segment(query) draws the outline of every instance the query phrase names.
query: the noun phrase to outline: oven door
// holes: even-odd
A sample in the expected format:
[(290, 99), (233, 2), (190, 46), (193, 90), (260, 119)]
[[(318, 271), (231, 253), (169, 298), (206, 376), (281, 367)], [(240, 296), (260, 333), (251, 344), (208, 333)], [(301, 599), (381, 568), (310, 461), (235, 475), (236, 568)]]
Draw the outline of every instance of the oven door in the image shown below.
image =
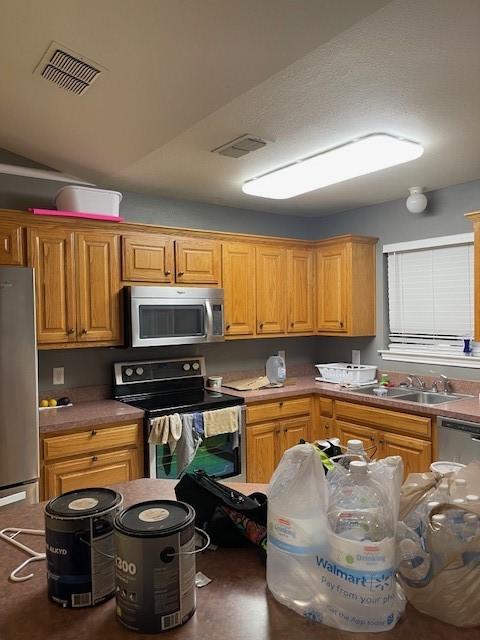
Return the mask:
[[(240, 482), (246, 482), (246, 468), (244, 435), (245, 431), (245, 406), (242, 406), (238, 438), (237, 442), (233, 434), (224, 434), (204, 439), (198, 448), (194, 458), (184, 472), (193, 472), (197, 470), (204, 470), (210, 477), (221, 478), (230, 478)], [(175, 479), (179, 478), (175, 455), (170, 453), (169, 445), (156, 445), (148, 444), (149, 456), (149, 465), (148, 474), (150, 478)], [(234, 445), (238, 442), (238, 447)]]

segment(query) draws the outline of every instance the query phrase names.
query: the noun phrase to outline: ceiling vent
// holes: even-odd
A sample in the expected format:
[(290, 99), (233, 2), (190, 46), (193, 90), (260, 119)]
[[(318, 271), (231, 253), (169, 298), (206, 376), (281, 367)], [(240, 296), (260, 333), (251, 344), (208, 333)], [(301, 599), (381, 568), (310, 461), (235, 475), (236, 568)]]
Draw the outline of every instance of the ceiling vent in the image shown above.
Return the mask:
[(222, 155), (234, 158), (239, 158), (264, 147), (268, 142), (250, 134), (245, 134), (223, 145), (212, 150), (212, 152)]
[(104, 69), (103, 67), (85, 57), (78, 54), (53, 41), (40, 62), (35, 69), (34, 73), (38, 74), (65, 90), (78, 95), (83, 94), (90, 86)]

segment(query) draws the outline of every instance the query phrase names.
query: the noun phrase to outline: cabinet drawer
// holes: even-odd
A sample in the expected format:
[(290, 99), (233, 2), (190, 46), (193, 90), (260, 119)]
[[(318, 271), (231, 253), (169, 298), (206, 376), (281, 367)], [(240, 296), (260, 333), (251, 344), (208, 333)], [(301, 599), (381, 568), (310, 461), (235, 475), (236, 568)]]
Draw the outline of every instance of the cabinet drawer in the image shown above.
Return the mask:
[(297, 398), (281, 400), (274, 402), (268, 402), (247, 406), (247, 423), (252, 423), (275, 419), (292, 416), (306, 414), (310, 414), (311, 406), (311, 401), (310, 397)]
[(91, 487), (105, 487), (114, 484), (127, 482), (139, 477), (138, 451), (134, 449), (124, 449), (96, 455), (69, 460), (65, 460), (45, 465), (44, 470), (44, 499), (50, 499), (68, 491), (76, 490)]
[(331, 418), (333, 415), (333, 400), (328, 398), (322, 397), (319, 398), (320, 410), (320, 414), (323, 416)]
[(44, 460), (49, 460), (109, 449), (136, 445), (138, 436), (139, 428), (139, 424), (127, 424), (129, 425), (97, 429), (53, 437), (48, 437), (43, 440), (43, 452)]
[(431, 419), (427, 417), (410, 414), (367, 406), (344, 402), (336, 401), (335, 406), (336, 415), (337, 419), (342, 419), (356, 423), (362, 423), (378, 427), (385, 431), (394, 431), (416, 435), (423, 436), (427, 438), (431, 438)]

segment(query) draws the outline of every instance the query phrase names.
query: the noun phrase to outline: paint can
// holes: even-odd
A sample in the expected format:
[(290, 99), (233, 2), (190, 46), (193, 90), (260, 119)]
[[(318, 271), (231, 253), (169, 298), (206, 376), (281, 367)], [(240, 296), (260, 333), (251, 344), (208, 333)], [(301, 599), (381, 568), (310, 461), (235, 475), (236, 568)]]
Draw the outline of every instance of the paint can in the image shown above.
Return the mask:
[(122, 508), (122, 496), (113, 490), (102, 488), (92, 488), (68, 492), (51, 500), (45, 507), (45, 527), (48, 595), (51, 600), (62, 606), (75, 608), (93, 606), (111, 598), (115, 592), (115, 566), (113, 520)]
[(185, 503), (169, 500), (152, 500), (134, 505), (124, 510), (115, 518), (116, 576), (116, 611), (119, 622), (129, 629), (142, 633), (157, 633), (182, 625), (194, 615), (196, 602), (195, 585), (195, 513), (192, 507)]

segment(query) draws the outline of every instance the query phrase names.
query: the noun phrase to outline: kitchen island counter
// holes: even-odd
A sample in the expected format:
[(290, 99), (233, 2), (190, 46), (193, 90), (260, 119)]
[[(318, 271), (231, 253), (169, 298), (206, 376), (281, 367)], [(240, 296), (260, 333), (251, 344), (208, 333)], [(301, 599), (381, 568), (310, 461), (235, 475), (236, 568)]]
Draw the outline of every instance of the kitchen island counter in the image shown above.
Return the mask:
[[(199, 554), (196, 567), (212, 579), (212, 583), (197, 591), (197, 612), (189, 622), (162, 635), (167, 640), (290, 640), (296, 638), (303, 640), (366, 640), (404, 640), (409, 637), (418, 640), (478, 640), (478, 629), (457, 629), (425, 616), (408, 607), (403, 618), (392, 631), (375, 634), (342, 632), (304, 619), (275, 601), (268, 591), (265, 581), (265, 567), (260, 555), (254, 547), (239, 549), (220, 549)], [(127, 640), (144, 639), (161, 636), (142, 635), (126, 630), (115, 620), (115, 599), (93, 608), (65, 610), (47, 600), (45, 566), (44, 561), (30, 565), (35, 577), (23, 583), (8, 583), (8, 574), (27, 556), (0, 540), (0, 640)], [(114, 487), (123, 494), (125, 505), (155, 498), (173, 499), (175, 481), (142, 479)], [(8, 507), (0, 511), (0, 528), (13, 527), (43, 528), (43, 505)], [(265, 489), (260, 485), (231, 484), (245, 493)], [(40, 550), (42, 546), (42, 538), (29, 538), (27, 543)]]

